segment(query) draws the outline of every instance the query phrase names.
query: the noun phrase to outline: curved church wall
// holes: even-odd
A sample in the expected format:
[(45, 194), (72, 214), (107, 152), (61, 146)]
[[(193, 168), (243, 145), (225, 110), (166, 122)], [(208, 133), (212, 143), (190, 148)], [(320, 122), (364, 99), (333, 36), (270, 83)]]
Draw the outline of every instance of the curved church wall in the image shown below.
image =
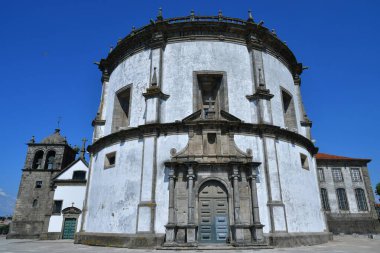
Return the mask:
[[(165, 241), (165, 246), (194, 245), (203, 240), (208, 241), (205, 212), (213, 212), (211, 219), (221, 218), (226, 229), (220, 239), (235, 245), (265, 244), (267, 240), (274, 244), (285, 239), (277, 234), (301, 233), (295, 236), (304, 236), (308, 233), (322, 233), (327, 231), (321, 207), (314, 157), (316, 149), (310, 139), (310, 122), (306, 122), (299, 90), (301, 67), (284, 48), (279, 51), (291, 61), (286, 62), (281, 55), (273, 56), (273, 50), (265, 50), (265, 43), (274, 43), (277, 37), (260, 44), (254, 36), (243, 41), (218, 39), (206, 39), (160, 40), (162, 34), (155, 32), (151, 43), (130, 54), (125, 53), (128, 47), (119, 47), (124, 56), (110, 55), (110, 62), (103, 63), (103, 91), (99, 113), (95, 121), (94, 144), (89, 148), (92, 154), (91, 171), (86, 202), (87, 206), (82, 234), (78, 240), (91, 244), (100, 235), (116, 233), (125, 236), (135, 243), (140, 233), (148, 234), (156, 240), (153, 244)], [(115, 166), (106, 166), (108, 154), (116, 153)], [(325, 241), (328, 234), (317, 234), (314, 242)], [(114, 123), (124, 121), (115, 128)], [(308, 237), (301, 240), (307, 244)], [(111, 68), (110, 74), (104, 68)], [(132, 240), (129, 235), (138, 236)]]

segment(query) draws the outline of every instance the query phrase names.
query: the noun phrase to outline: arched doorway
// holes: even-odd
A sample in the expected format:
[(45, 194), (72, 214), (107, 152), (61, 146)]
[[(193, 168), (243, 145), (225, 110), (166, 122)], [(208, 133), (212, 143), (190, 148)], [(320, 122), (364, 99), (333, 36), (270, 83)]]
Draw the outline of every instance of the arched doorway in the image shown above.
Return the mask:
[(198, 205), (199, 215), (199, 243), (226, 243), (228, 236), (229, 227), (228, 208), (228, 197), (227, 192), (223, 184), (215, 180), (211, 180), (206, 182), (200, 187), (199, 194), (199, 201)]

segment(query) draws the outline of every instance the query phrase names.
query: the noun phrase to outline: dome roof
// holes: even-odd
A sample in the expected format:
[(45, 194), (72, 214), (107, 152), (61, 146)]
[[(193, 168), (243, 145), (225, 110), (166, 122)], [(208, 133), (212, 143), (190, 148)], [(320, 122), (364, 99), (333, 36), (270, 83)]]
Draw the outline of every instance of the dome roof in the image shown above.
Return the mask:
[(67, 144), (67, 143), (66, 139), (62, 136), (60, 134), (60, 129), (55, 129), (55, 132), (49, 136), (43, 139), (41, 143), (46, 144)]

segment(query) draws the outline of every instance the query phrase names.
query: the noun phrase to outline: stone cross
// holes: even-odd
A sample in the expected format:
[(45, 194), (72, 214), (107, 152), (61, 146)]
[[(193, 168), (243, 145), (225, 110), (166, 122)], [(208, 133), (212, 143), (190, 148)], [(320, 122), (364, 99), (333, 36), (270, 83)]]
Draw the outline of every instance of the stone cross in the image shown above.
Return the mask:
[(212, 100), (211, 96), (209, 99), (205, 100), (206, 103), (208, 103), (209, 107), (210, 112), (213, 108), (213, 103), (215, 103), (215, 100)]

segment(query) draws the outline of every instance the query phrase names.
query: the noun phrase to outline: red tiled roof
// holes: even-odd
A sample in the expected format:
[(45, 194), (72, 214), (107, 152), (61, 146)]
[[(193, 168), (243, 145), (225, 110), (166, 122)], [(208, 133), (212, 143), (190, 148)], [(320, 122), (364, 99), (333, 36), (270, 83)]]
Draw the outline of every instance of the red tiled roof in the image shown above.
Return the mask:
[(346, 157), (342, 156), (332, 155), (324, 153), (317, 153), (316, 155), (316, 159), (321, 160), (342, 160), (359, 161), (367, 161), (367, 162), (371, 161), (370, 159), (354, 158)]

